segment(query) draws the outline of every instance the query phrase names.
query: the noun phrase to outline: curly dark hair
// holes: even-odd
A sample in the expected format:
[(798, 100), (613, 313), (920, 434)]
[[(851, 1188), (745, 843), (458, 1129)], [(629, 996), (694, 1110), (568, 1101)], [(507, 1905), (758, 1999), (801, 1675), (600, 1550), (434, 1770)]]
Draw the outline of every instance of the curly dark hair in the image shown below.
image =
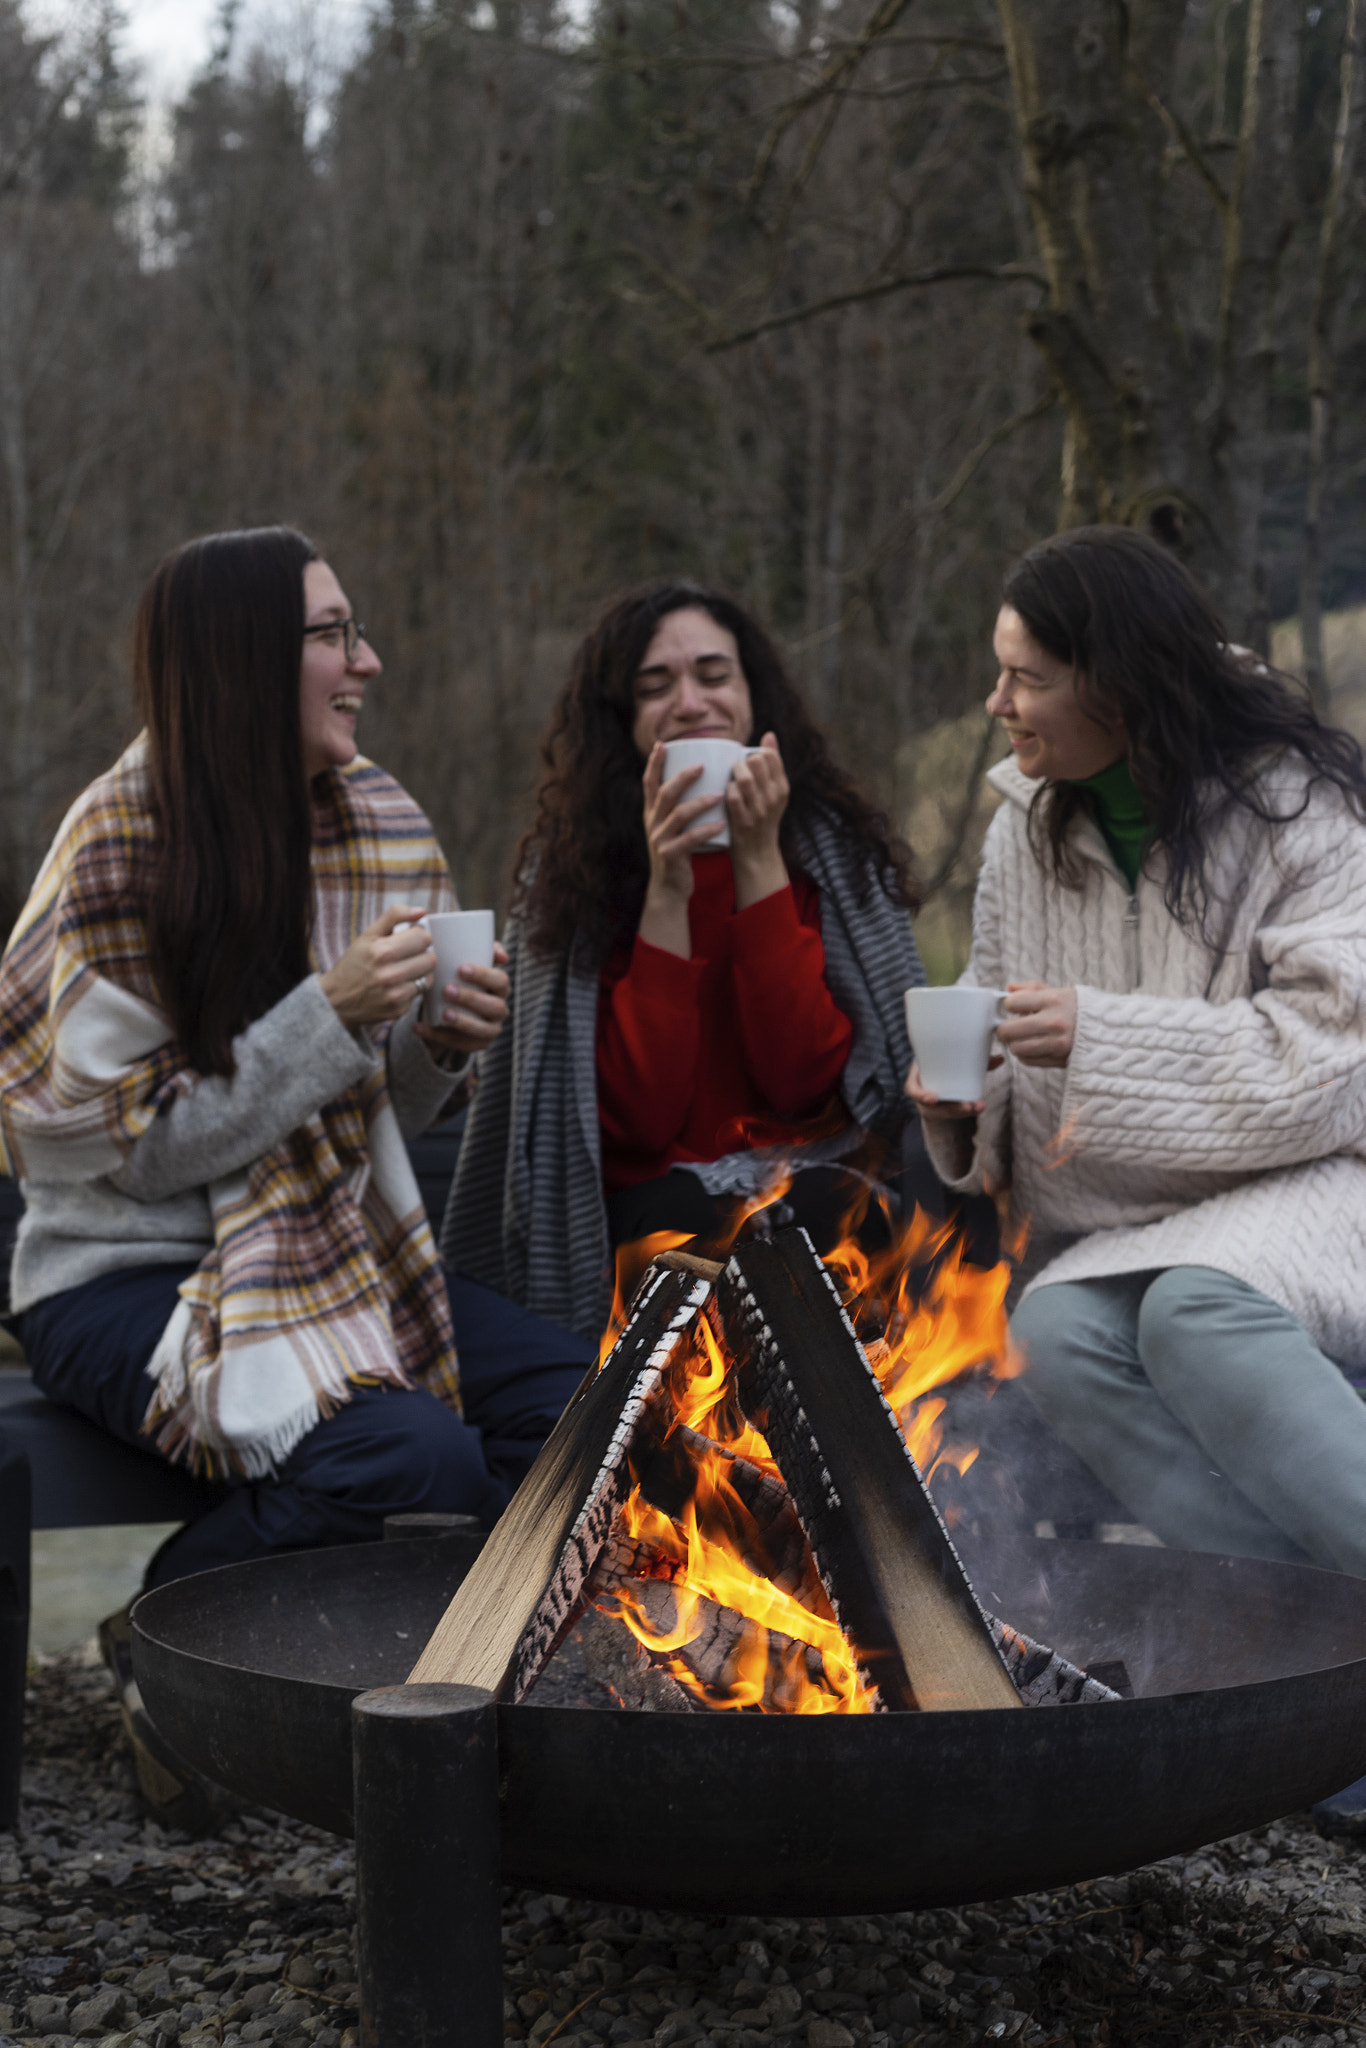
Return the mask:
[[(1327, 781), (1341, 790), (1358, 818), (1366, 815), (1366, 775), (1361, 748), (1347, 732), (1322, 724), (1301, 685), (1229, 641), (1218, 612), (1179, 560), (1147, 535), (1123, 526), (1092, 526), (1061, 533), (1032, 548), (1005, 580), (1002, 597), (1045, 651), (1076, 669), (1076, 695), (1082, 710), (1104, 723), (1122, 722), (1133, 779), (1169, 868), (1164, 900), (1175, 918), (1203, 920), (1206, 907), (1205, 867), (1210, 828), (1230, 802), (1273, 824), (1303, 813), (1314, 785)], [(1070, 824), (1090, 803), (1089, 793), (1065, 782), (1043, 782), (1031, 805), (1030, 828), (1036, 850), (1062, 884), (1076, 887), (1080, 877), (1067, 843)], [(1296, 810), (1282, 815), (1270, 808), (1260, 781), (1266, 768), (1288, 752), (1299, 755), (1310, 772)]]
[(517, 850), (515, 902), (525, 917), (529, 943), (543, 954), (573, 950), (579, 961), (596, 962), (638, 928), (648, 880), (648, 852), (643, 820), (642, 765), (633, 740), (635, 679), (661, 621), (673, 611), (700, 608), (734, 637), (751, 698), (755, 733), (775, 732), (792, 791), (782, 827), (783, 853), (791, 860), (794, 828), (820, 814), (842, 827), (862, 865), (894, 902), (916, 908), (909, 852), (892, 834), (887, 818), (868, 802), (836, 763), (789, 677), (773, 641), (748, 611), (721, 592), (684, 580), (662, 580), (634, 590), (614, 601), (578, 648), (540, 747), (544, 770), (538, 789), (534, 822)]

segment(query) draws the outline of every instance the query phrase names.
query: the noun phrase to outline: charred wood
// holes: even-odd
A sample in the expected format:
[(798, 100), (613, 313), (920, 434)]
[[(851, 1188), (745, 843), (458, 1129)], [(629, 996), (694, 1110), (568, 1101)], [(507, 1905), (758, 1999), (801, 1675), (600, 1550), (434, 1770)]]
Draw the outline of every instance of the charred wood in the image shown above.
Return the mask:
[(705, 1276), (654, 1266), (646, 1273), (626, 1325), (601, 1368), (586, 1377), (450, 1605), (408, 1680), (485, 1685), (499, 1700), (519, 1701), (530, 1688), (579, 1608), (587, 1579), (633, 1481), (628, 1456), (642, 1457), (665, 1430), (661, 1385), (679, 1347), (686, 1342), (711, 1287)]
[(765, 1438), (783, 1475), (831, 1605), (871, 1684), (890, 1707), (936, 1710), (1017, 1706), (1021, 1703), (968, 1579), (833, 1284), (804, 1230), (792, 1229), (738, 1248), (718, 1283), (717, 1304), (738, 1362), (741, 1406)]
[(524, 1697), (524, 1705), (633, 1712), (690, 1712), (698, 1705), (695, 1696), (652, 1660), (623, 1621), (590, 1605), (579, 1615)]

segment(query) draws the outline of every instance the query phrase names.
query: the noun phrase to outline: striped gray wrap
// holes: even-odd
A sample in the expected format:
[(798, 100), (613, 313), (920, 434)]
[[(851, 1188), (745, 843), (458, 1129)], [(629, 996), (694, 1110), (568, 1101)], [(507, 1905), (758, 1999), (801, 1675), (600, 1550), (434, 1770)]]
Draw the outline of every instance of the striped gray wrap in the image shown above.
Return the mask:
[[(602, 1184), (596, 1085), (596, 1034), (599, 976), (563, 956), (538, 956), (529, 949), (516, 916), (506, 932), (512, 990), (509, 1024), (479, 1063), (479, 1076), (439, 1241), (445, 1262), (542, 1316), (592, 1338), (602, 1332), (610, 1309), (614, 1272)], [(908, 912), (890, 901), (873, 877), (855, 865), (842, 829), (819, 816), (793, 833), (795, 860), (819, 890), (827, 986), (854, 1027), (854, 1040), (841, 1085), (844, 1102), (858, 1126), (895, 1138), (905, 1118), (903, 1086), (910, 1060), (902, 992), (925, 982)]]

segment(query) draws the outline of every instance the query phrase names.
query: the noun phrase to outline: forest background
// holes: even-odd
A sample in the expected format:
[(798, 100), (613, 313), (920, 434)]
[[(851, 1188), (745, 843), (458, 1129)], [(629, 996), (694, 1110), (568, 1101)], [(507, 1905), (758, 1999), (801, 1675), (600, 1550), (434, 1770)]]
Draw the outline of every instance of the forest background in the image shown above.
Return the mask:
[(42, 19), (0, 0), (0, 892), (8, 929), (64, 806), (132, 733), (128, 632), (140, 584), (165, 549), (194, 532), (285, 519), (313, 534), (338, 570), (385, 663), (361, 739), (431, 813), (466, 903), (504, 902), (546, 713), (575, 641), (615, 590), (674, 571), (725, 585), (770, 620), (840, 754), (912, 841), (926, 897), (921, 940), (937, 977), (960, 963), (994, 741), (983, 710), (999, 581), (1015, 554), (1059, 525), (1099, 515), (1145, 526), (1184, 555), (1217, 594), (1234, 635), (1303, 670), (1320, 702), (1366, 738), (1366, 328), (1359, 0), (578, 0), (380, 0), (344, 64), (324, 66), (303, 7), (291, 37), (244, 45), (226, 0), (212, 57), (155, 134), (120, 58), (117, 10), (99, 4)]

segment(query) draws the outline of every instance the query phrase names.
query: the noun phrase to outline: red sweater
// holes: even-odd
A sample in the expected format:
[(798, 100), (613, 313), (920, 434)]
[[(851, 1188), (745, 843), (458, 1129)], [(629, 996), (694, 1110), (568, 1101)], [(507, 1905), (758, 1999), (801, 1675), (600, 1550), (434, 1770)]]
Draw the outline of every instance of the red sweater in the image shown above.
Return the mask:
[(695, 856), (689, 914), (692, 957), (684, 960), (641, 939), (611, 955), (602, 976), (597, 1039), (597, 1075), (604, 1185), (609, 1192), (658, 1176), (676, 1162), (704, 1160), (802, 1135), (801, 1126), (823, 1109), (843, 1072), (854, 1031), (826, 988), (817, 889), (805, 876), (752, 906), (736, 911), (731, 856), (719, 851)]

